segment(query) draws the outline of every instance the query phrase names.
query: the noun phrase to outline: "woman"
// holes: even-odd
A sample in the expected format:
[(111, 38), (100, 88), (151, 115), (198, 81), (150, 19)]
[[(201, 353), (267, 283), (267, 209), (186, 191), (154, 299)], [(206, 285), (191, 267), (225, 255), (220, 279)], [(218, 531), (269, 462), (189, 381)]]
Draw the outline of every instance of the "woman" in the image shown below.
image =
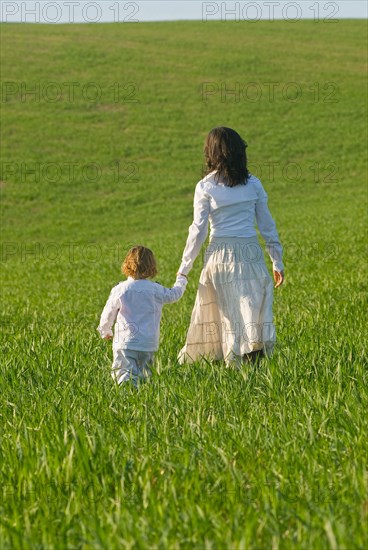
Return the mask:
[(254, 220), (266, 244), (266, 249), (272, 260), (275, 287), (279, 287), (284, 281), (284, 267), (282, 261), (282, 248), (275, 225), (267, 205), (267, 195), (260, 181), (247, 171), (246, 144), (236, 131), (225, 127), (216, 127), (207, 135), (204, 150), (208, 174), (197, 184), (194, 199), (194, 219), (190, 228), (179, 271), (183, 275), (187, 276), (206, 238), (210, 222), (210, 242), (205, 254), (204, 266), (200, 278), (198, 290), (185, 345), (179, 354), (180, 363), (195, 361), (204, 355), (212, 359), (225, 359), (226, 363), (240, 366), (243, 361), (255, 363), (260, 357), (271, 354), (276, 339), (272, 313), (273, 283), (265, 264), (263, 254), (258, 241)]

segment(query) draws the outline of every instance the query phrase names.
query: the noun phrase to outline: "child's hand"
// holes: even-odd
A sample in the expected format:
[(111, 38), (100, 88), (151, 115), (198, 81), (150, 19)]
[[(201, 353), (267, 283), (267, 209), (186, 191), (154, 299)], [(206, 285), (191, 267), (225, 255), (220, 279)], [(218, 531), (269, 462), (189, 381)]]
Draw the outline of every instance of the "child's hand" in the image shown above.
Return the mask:
[(284, 271), (279, 272), (274, 270), (273, 269), (273, 274), (275, 282), (275, 288), (277, 288), (282, 285), (282, 284), (284, 280)]
[(107, 340), (112, 340), (113, 336), (109, 335), (106, 336), (102, 339)]

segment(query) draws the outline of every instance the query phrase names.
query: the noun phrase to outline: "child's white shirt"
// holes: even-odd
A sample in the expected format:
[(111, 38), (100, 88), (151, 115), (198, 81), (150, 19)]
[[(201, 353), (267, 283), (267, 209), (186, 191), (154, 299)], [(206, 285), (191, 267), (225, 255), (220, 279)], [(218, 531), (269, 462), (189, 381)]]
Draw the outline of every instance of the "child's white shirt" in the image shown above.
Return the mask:
[[(130, 277), (113, 288), (102, 313), (98, 330), (102, 338), (113, 335), (113, 349), (128, 349), (140, 351), (157, 351), (159, 344), (161, 315), (163, 305), (177, 301), (183, 296), (187, 283), (187, 278), (178, 275), (175, 284), (172, 288), (167, 288), (155, 282), (145, 279), (136, 280)], [(112, 329), (115, 322), (114, 335)]]

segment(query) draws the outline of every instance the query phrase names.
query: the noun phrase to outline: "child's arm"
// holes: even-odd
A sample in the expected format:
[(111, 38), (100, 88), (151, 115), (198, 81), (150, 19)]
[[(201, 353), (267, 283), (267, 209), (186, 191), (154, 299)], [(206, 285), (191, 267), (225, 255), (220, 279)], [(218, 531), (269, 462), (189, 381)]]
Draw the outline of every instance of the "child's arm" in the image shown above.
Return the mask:
[(117, 286), (113, 288), (108, 299), (101, 315), (100, 323), (97, 329), (103, 339), (111, 339), (113, 336), (112, 328), (117, 316), (118, 312), (120, 308), (120, 303), (119, 299), (120, 293), (118, 287), (121, 285), (117, 285)]
[(161, 298), (163, 303), (170, 303), (178, 301), (183, 295), (188, 281), (186, 276), (178, 273), (176, 279), (175, 285), (171, 288), (162, 287), (162, 294)]

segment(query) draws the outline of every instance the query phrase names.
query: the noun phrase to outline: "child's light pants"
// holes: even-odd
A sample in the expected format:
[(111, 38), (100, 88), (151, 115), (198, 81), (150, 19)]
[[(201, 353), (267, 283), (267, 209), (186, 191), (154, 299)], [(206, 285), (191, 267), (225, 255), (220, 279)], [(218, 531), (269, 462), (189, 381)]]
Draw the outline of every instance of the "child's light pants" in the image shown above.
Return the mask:
[(154, 352), (146, 352), (127, 349), (117, 350), (114, 354), (114, 361), (112, 367), (112, 377), (119, 385), (125, 382), (132, 381), (135, 386), (137, 386), (138, 382), (150, 377), (151, 375), (151, 371), (149, 367), (152, 365), (154, 357)]

